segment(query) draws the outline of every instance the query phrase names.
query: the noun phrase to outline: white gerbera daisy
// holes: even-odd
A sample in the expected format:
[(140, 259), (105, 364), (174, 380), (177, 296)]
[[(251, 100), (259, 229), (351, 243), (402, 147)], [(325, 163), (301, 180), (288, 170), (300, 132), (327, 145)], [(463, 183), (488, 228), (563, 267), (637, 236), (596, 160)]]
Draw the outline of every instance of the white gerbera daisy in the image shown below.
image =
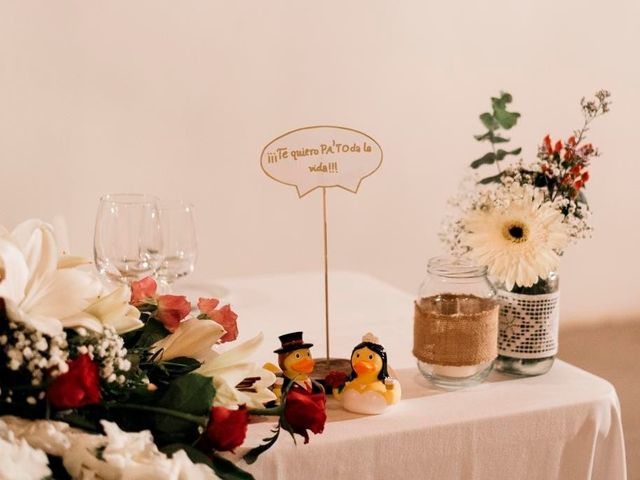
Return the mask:
[(515, 196), (505, 208), (492, 208), (472, 211), (463, 221), (465, 230), (463, 241), (471, 250), (469, 255), (480, 263), (487, 266), (490, 277), (504, 284), (507, 290), (511, 290), (516, 285), (523, 287), (531, 287), (540, 279), (547, 279), (550, 272), (557, 270), (560, 259), (560, 253), (567, 244), (569, 239), (562, 214), (549, 203), (544, 201), (543, 193), (528, 187), (513, 192)]

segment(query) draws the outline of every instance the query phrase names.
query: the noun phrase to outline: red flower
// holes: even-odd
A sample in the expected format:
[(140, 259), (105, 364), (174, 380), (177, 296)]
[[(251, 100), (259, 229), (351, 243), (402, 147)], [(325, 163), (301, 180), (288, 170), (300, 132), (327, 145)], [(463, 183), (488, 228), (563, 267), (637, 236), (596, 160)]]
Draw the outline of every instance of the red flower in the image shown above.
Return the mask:
[(170, 332), (174, 332), (177, 328), (182, 319), (186, 317), (190, 313), (191, 305), (185, 296), (169, 295), (161, 295), (157, 301), (157, 310), (155, 316)]
[(155, 301), (157, 286), (156, 281), (151, 277), (146, 277), (139, 281), (136, 281), (131, 284), (131, 299), (130, 303), (134, 306), (138, 307), (138, 306)]
[(575, 165), (570, 169), (570, 173), (575, 176), (579, 175), (581, 171), (582, 167), (581, 165)]
[(585, 171), (582, 175), (582, 179), (583, 183), (585, 183), (589, 180), (590, 176), (588, 171)]
[(198, 304), (199, 310), (209, 318), (219, 324), (225, 329), (226, 333), (220, 338), (220, 342), (223, 343), (235, 340), (238, 335), (237, 321), (238, 315), (233, 311), (231, 309), (230, 305), (226, 305), (216, 310), (219, 300), (211, 298), (212, 299), (200, 298)]
[(575, 136), (571, 136), (568, 140), (568, 144), (573, 147), (576, 145), (576, 140)]
[(230, 305), (224, 305), (221, 309), (211, 312), (210, 316), (212, 320), (219, 324), (225, 329), (226, 333), (220, 338), (220, 342), (223, 343), (235, 340), (238, 335), (237, 321), (238, 315), (232, 311)]
[(552, 154), (553, 152), (553, 150), (551, 144), (551, 139), (549, 135), (546, 135), (543, 140), (546, 150), (548, 154)]
[(558, 140), (555, 145), (554, 151), (555, 153), (559, 153), (562, 150), (563, 146), (562, 142), (559, 140)]
[(212, 407), (210, 415), (210, 420), (207, 427), (203, 441), (205, 448), (220, 451), (230, 451), (232, 452), (244, 442), (246, 435), (249, 416), (246, 406), (242, 405), (236, 410), (231, 410), (224, 407)]
[(208, 298), (200, 298), (197, 305), (200, 312), (209, 315), (211, 311), (215, 310), (215, 309), (219, 303), (219, 300), (214, 298), (206, 299)]
[(87, 354), (83, 354), (73, 361), (68, 362), (69, 368), (68, 372), (57, 377), (48, 388), (47, 395), (48, 399), (52, 406), (58, 409), (62, 409), (75, 408), (87, 405), (96, 404), (100, 402), (101, 396), (99, 385), (99, 368), (97, 364), (93, 362)]
[(346, 382), (349, 376), (345, 373), (340, 371), (331, 371), (325, 378), (325, 383), (328, 387), (333, 388), (339, 388), (343, 386)]
[(303, 436), (305, 445), (309, 440), (308, 429), (315, 434), (323, 433), (326, 418), (326, 408), (325, 410), (326, 399), (324, 393), (317, 393), (313, 394), (309, 393), (305, 390), (294, 388), (288, 392), (285, 406), (284, 417), (293, 432)]

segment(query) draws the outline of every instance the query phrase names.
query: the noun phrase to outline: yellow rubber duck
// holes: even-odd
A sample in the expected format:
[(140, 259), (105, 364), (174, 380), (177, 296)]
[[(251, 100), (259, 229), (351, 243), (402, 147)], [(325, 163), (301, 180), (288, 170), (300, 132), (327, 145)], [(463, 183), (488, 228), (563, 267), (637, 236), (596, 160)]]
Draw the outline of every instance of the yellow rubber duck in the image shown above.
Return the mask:
[(368, 333), (363, 337), (363, 341), (354, 348), (351, 357), (352, 374), (341, 392), (337, 388), (333, 388), (333, 396), (340, 401), (344, 409), (355, 413), (366, 414), (381, 414), (391, 405), (398, 403), (401, 398), (401, 388), (399, 382), (389, 376), (387, 369), (387, 357), (384, 348), (373, 334)]
[(282, 372), (283, 377), (282, 381), (277, 383), (274, 389), (274, 393), (279, 397), (281, 393), (282, 388), (292, 381), (297, 385), (293, 386), (305, 389), (309, 393), (321, 391), (321, 386), (316, 386), (309, 376), (313, 371), (315, 366), (315, 362), (312, 357), (310, 349), (314, 344), (304, 342), (302, 338), (302, 332), (293, 332), (279, 337), (282, 347), (273, 352), (278, 354), (278, 364)]

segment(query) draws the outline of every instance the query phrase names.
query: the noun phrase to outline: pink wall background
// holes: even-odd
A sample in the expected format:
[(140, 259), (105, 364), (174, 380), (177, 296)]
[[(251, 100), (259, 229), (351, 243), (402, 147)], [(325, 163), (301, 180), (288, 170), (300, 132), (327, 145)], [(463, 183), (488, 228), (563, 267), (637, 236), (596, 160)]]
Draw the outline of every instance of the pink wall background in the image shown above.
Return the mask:
[(298, 200), (294, 190), (271, 181), (261, 171), (258, 157), (263, 146), (278, 135), (301, 126), (327, 123), (352, 127), (372, 135), (384, 148), (385, 162), (375, 175), (365, 180), (357, 196), (339, 189), (329, 193), (331, 266), (366, 272), (411, 292), (416, 290), (429, 257), (441, 251), (436, 235), (448, 195), (453, 194), (469, 162), (485, 152), (471, 137), (482, 129), (476, 116), (488, 106), (488, 97), (503, 89), (511, 91), (523, 119), (511, 138), (531, 158), (545, 133), (565, 137), (581, 122), (578, 100), (602, 87), (614, 93), (612, 113), (595, 124), (591, 137), (604, 153), (593, 167), (588, 192), (594, 211), (595, 237), (568, 252), (562, 267), (563, 307), (566, 322), (628, 317), (640, 313), (640, 216), (638, 122), (640, 110), (640, 2), (632, 1), (600, 2), (532, 0), (518, 2), (352, 1), (295, 2), (291, 1), (224, 2), (220, 1), (4, 1), (0, 2), (0, 223), (10, 226), (25, 218), (65, 215), (75, 252), (91, 253), (95, 210), (99, 196), (107, 192), (142, 191), (191, 200), (196, 203), (201, 252), (196, 274), (199, 278), (320, 269), (322, 260), (320, 191)]

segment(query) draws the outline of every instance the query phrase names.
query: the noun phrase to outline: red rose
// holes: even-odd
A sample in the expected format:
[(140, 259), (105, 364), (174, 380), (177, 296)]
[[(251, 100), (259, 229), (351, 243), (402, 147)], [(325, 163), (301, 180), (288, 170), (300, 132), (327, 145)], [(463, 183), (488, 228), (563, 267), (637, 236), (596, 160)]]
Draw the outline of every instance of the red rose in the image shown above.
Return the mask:
[(87, 405), (96, 404), (100, 402), (101, 398), (99, 383), (99, 368), (97, 364), (93, 362), (87, 354), (83, 354), (73, 361), (68, 362), (69, 368), (68, 372), (57, 377), (48, 388), (47, 395), (48, 399), (52, 406), (58, 409), (62, 409), (75, 408)]
[(238, 335), (237, 321), (238, 315), (232, 311), (230, 305), (226, 305), (216, 310), (219, 300), (211, 298), (212, 299), (200, 298), (198, 304), (199, 310), (209, 318), (219, 324), (225, 329), (226, 333), (220, 338), (220, 342), (223, 343), (235, 340)]
[(289, 391), (286, 398), (284, 417), (294, 433), (296, 433), (304, 437), (304, 443), (307, 444), (309, 440), (308, 429), (315, 434), (323, 433), (326, 417), (326, 399), (324, 393), (317, 393), (313, 394), (309, 393), (305, 390), (294, 388)]
[(325, 378), (325, 383), (328, 387), (333, 388), (339, 388), (345, 385), (346, 381), (348, 380), (348, 376), (346, 373), (339, 371), (331, 371)]
[(249, 415), (245, 405), (241, 405), (237, 410), (233, 410), (222, 407), (212, 407), (210, 415), (210, 420), (207, 427), (203, 441), (205, 448), (220, 451), (233, 451), (243, 443), (246, 437)]
[(198, 308), (201, 313), (208, 315), (216, 308), (219, 303), (219, 300), (214, 298), (200, 298), (198, 302)]
[(173, 333), (177, 329), (179, 324), (191, 311), (191, 305), (185, 296), (169, 295), (163, 295), (158, 298), (157, 305), (157, 310), (155, 314), (156, 318), (163, 324), (166, 329)]
[(137, 307), (141, 305), (155, 301), (157, 286), (156, 281), (151, 277), (146, 277), (139, 281), (132, 282), (131, 287), (131, 298), (130, 302), (132, 305)]
[(223, 343), (235, 340), (238, 335), (237, 321), (238, 315), (232, 311), (230, 305), (224, 305), (221, 309), (211, 312), (210, 317), (212, 320), (219, 324), (225, 329), (226, 333), (220, 338), (220, 342)]

